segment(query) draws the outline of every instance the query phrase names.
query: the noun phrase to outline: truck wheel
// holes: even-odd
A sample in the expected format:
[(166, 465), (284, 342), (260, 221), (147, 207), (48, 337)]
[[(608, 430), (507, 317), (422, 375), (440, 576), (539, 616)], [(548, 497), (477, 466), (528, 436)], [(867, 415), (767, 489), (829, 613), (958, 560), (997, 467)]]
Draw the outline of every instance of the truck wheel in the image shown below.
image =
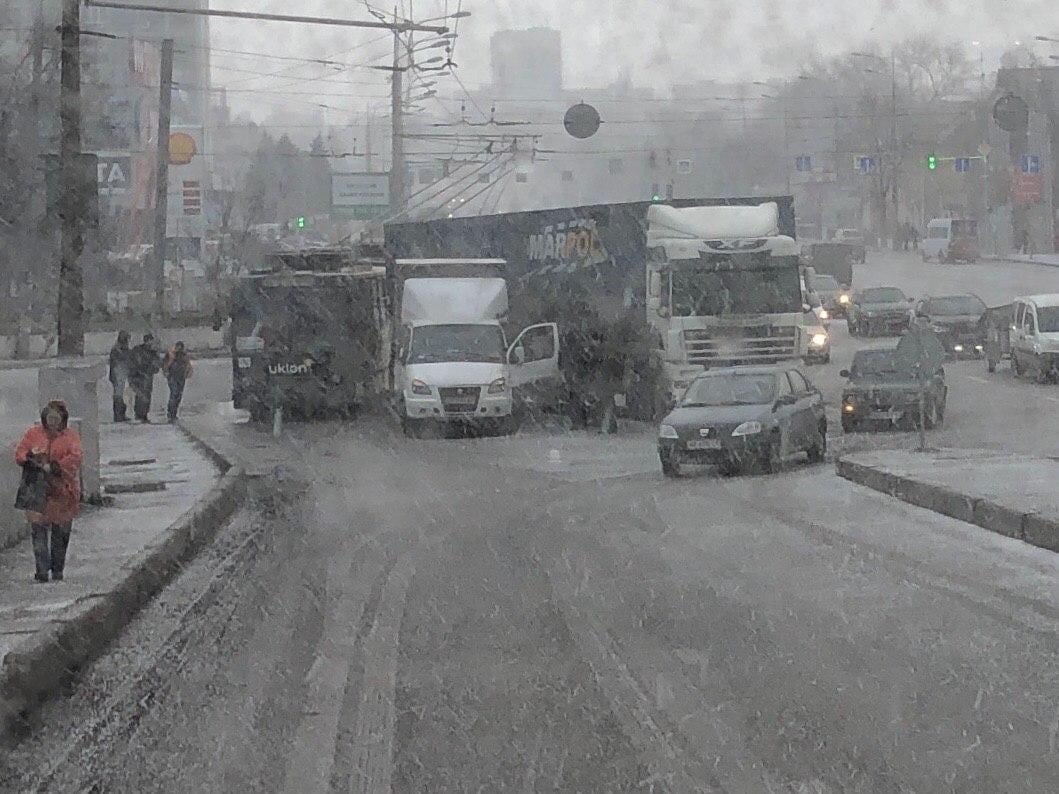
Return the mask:
[(415, 420), (403, 418), (401, 422), (402, 433), (409, 438), (417, 438), (421, 437), (421, 429), (419, 423)]
[(844, 433), (848, 434), (856, 431), (857, 427), (857, 423), (853, 419), (849, 419), (843, 416), (841, 423), (842, 429)]
[(987, 361), (987, 371), (990, 373), (996, 373), (997, 364), (998, 362), (992, 358), (988, 358)]

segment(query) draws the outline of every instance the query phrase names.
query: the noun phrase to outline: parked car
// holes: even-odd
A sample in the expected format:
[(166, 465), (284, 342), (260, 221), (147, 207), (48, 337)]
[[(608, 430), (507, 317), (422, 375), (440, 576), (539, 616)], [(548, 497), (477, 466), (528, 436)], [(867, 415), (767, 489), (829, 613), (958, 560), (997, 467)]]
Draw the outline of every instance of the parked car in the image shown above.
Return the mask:
[[(906, 334), (896, 348), (859, 350), (855, 354), (850, 368), (839, 373), (848, 380), (842, 394), (841, 419), (843, 431), (848, 433), (863, 429), (890, 428), (895, 424), (905, 430), (918, 426), (920, 410), (920, 389), (924, 391), (924, 426), (929, 429), (940, 425), (944, 418), (947, 395), (942, 351), (936, 341), (924, 343), (935, 347), (933, 351), (915, 351), (916, 344), (934, 339), (930, 334)], [(914, 336), (922, 336), (916, 343), (901, 344)]]
[(923, 298), (916, 306), (914, 312), (914, 324), (919, 327), (928, 328), (935, 333), (950, 357), (984, 356), (985, 342), (981, 321), (988, 308), (978, 296), (970, 294)]
[(838, 229), (832, 241), (836, 243), (842, 243), (851, 246), (852, 262), (864, 264), (866, 257), (866, 245), (863, 233), (855, 229)]
[(912, 315), (910, 304), (911, 300), (898, 287), (873, 287), (860, 290), (851, 297), (846, 313), (848, 327), (851, 335), (862, 336), (870, 336), (881, 333), (900, 334), (909, 328)]
[(1013, 369), (1017, 375), (1029, 374), (1040, 381), (1059, 381), (1059, 294), (1043, 294), (1017, 298), (1013, 304), (1013, 316), (1009, 340)]
[(946, 218), (936, 218), (928, 222), (926, 234), (919, 244), (921, 254), (924, 262), (934, 259), (939, 262), (952, 262), (961, 261), (973, 263), (977, 261), (979, 254), (977, 221), (973, 220)]
[(798, 369), (755, 367), (736, 367), (706, 371), (693, 380), (678, 406), (663, 419), (659, 427), (658, 450), (663, 472), (668, 477), (679, 476), (684, 463), (717, 465), (725, 475), (756, 466), (770, 472), (777, 471), (785, 457), (805, 451), (812, 462), (823, 461), (826, 450), (826, 421), (822, 395)]

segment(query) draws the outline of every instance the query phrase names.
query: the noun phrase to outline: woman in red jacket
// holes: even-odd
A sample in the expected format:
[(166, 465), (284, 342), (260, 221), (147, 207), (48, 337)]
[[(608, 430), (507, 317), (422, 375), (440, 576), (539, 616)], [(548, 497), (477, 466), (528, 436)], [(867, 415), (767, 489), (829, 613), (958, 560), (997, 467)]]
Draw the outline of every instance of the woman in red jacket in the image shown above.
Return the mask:
[(44, 471), (47, 478), (47, 498), (44, 513), (26, 511), (31, 526), (36, 567), (35, 581), (48, 582), (50, 571), (53, 582), (62, 580), (67, 548), (73, 521), (80, 509), (80, 468), (83, 456), (80, 439), (76, 431), (68, 426), (69, 414), (64, 402), (52, 399), (41, 412), (41, 422), (29, 428), (18, 445), (15, 454), (16, 463), (22, 467), (32, 466)]

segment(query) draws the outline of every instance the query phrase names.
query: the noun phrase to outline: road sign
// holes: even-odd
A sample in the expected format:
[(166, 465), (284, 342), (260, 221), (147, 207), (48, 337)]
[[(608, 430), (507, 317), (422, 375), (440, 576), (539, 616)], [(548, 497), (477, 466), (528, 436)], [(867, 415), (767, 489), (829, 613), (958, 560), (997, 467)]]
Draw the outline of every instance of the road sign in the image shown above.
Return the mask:
[(598, 111), (590, 105), (583, 103), (579, 103), (569, 108), (564, 117), (564, 126), (569, 135), (581, 139), (590, 137), (598, 131), (601, 121)]
[(971, 159), (968, 157), (956, 157), (954, 160), (954, 166), (956, 172), (964, 173), (970, 171), (970, 167)]
[(364, 220), (384, 216), (390, 204), (389, 189), (389, 175), (385, 173), (360, 173), (336, 173), (332, 175), (332, 209), (334, 214), (351, 219)]
[(858, 170), (865, 174), (875, 173), (877, 167), (877, 163), (875, 158), (871, 156), (859, 156), (855, 158), (855, 164)]
[(1040, 174), (1040, 157), (1037, 155), (1020, 155), (1020, 170), (1026, 174)]
[(1010, 132), (1027, 129), (1029, 110), (1026, 102), (1020, 97), (1009, 93), (1001, 97), (994, 103), (993, 116), (998, 125), (1005, 131)]
[(1024, 204), (1034, 204), (1041, 202), (1043, 191), (1043, 182), (1042, 175), (1038, 173), (1028, 173), (1016, 172), (1012, 184), (1012, 198), (1015, 203)]
[(795, 157), (796, 163), (796, 170), (800, 172), (812, 172), (812, 159), (810, 155), (801, 155)]

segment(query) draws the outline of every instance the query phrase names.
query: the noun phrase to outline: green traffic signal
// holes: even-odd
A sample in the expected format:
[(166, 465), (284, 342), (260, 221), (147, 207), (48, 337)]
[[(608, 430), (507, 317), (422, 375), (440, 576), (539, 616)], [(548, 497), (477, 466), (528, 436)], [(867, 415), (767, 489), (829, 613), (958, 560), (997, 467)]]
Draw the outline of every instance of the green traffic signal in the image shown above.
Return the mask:
[(927, 165), (928, 170), (936, 170), (938, 164), (938, 160), (936, 156), (932, 154), (929, 154), (926, 159)]
[(297, 218), (296, 223), (297, 228), (302, 229), (306, 228), (306, 219), (303, 215)]

